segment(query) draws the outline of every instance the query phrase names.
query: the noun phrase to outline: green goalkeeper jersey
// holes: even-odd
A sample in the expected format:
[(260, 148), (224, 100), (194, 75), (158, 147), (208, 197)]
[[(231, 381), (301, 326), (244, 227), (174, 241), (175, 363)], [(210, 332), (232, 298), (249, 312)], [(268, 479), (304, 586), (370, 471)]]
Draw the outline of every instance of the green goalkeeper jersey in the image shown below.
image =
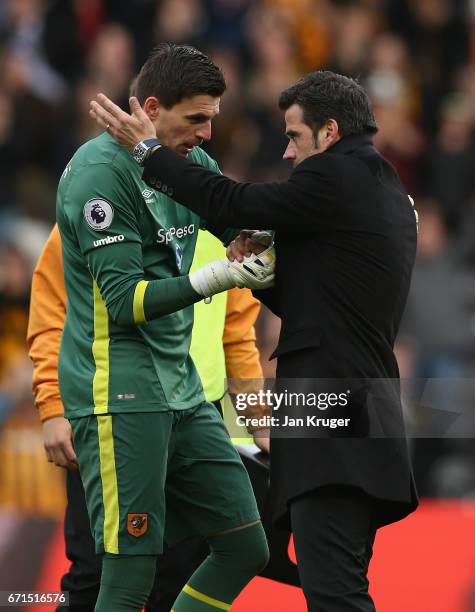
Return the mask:
[[(201, 298), (192, 289), (187, 276), (192, 262), (201, 218), (171, 199), (172, 192), (165, 184), (154, 191), (142, 181), (142, 168), (106, 133), (79, 147), (60, 179), (57, 198), (57, 219), (62, 239), (64, 270), (67, 293), (67, 313), (59, 360), (59, 380), (66, 417), (73, 418), (93, 414), (178, 410), (184, 410), (204, 401), (202, 385), (189, 353), (193, 320), (193, 303)], [(216, 162), (197, 146), (190, 155), (190, 159), (210, 169), (219, 171)], [(162, 317), (157, 313), (176, 291), (180, 297)]]

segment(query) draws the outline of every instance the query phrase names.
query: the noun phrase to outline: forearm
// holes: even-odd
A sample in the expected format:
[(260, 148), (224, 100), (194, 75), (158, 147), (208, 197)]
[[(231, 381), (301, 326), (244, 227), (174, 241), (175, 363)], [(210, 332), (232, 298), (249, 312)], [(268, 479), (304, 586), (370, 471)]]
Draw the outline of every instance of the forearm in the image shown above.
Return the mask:
[(145, 162), (143, 178), (152, 187), (159, 182), (170, 190), (174, 199), (218, 227), (246, 227), (265, 230), (271, 227), (282, 232), (309, 231), (327, 226), (329, 219), (335, 217), (335, 207), (330, 200), (335, 188), (333, 175), (329, 176), (331, 160), (326, 159), (319, 163), (322, 168), (310, 170), (307, 163), (303, 162), (294, 170), (288, 181), (256, 184), (252, 183), (241, 183), (210, 171), (196, 164), (164, 146), (157, 149)]
[[(58, 376), (58, 356), (60, 343), (61, 339), (62, 329), (53, 327), (39, 330), (35, 335), (30, 334), (28, 337), (29, 349), (29, 356), (33, 363), (33, 392), (35, 399), (35, 403), (38, 409), (40, 420), (44, 421), (55, 416), (61, 416), (64, 411), (60, 395)], [(32, 304), (36, 304), (33, 299)]]
[(204, 168), (185, 159), (166, 147), (161, 147), (151, 155), (145, 163), (143, 177), (146, 183), (153, 187), (159, 178), (163, 184), (171, 185), (174, 191), (172, 197), (176, 200), (214, 225), (221, 228), (247, 226), (257, 229), (265, 229), (272, 225), (271, 219), (263, 217), (256, 209), (256, 203), (252, 194), (248, 197), (247, 192), (256, 187), (243, 183), (238, 183)]
[(113, 303), (108, 305), (108, 309), (115, 322), (120, 325), (140, 325), (182, 309), (204, 298), (191, 287), (188, 275), (172, 278), (149, 281), (139, 281), (123, 294), (120, 299)]
[[(227, 313), (223, 339), (226, 363), (226, 369), (231, 397), (236, 407), (236, 393), (258, 393), (262, 388), (263, 371), (260, 362), (259, 352), (256, 345), (256, 337), (254, 325), (257, 319), (260, 308), (259, 302), (254, 298), (249, 290), (237, 291), (232, 289), (228, 294)], [(264, 426), (258, 425), (255, 420), (270, 415), (269, 407), (264, 403), (253, 406), (246, 404), (244, 410), (240, 409), (239, 414), (247, 419), (247, 428), (250, 434)]]
[(50, 418), (63, 415), (64, 410), (60, 394), (57, 369), (58, 365), (58, 352), (61, 335), (61, 331), (58, 330), (56, 334), (52, 331), (34, 339), (30, 349), (30, 358), (32, 359), (34, 367), (33, 376), (33, 392), (35, 399), (35, 403), (38, 409), (40, 420), (44, 421)]
[[(58, 378), (58, 357), (64, 319), (65, 315), (63, 311), (63, 320), (60, 326), (55, 327), (53, 321), (50, 327), (30, 325), (28, 338), (29, 350), (29, 356), (33, 363), (33, 392), (40, 419), (43, 422), (50, 418), (63, 415), (64, 410), (60, 394)], [(38, 315), (47, 311), (39, 308), (38, 295), (32, 292), (31, 312)]]
[(190, 283), (189, 276), (173, 278), (158, 281), (153, 281), (149, 283), (144, 296), (144, 312), (147, 320), (151, 320), (171, 313), (182, 309), (204, 298), (194, 290)]
[(247, 289), (241, 291), (235, 289), (228, 291), (226, 318), (223, 336), (223, 344), (225, 355), (227, 376), (231, 379), (261, 379), (263, 375), (259, 357), (259, 352), (256, 345), (256, 336), (254, 326), (260, 311), (260, 304), (252, 295), (251, 291)]

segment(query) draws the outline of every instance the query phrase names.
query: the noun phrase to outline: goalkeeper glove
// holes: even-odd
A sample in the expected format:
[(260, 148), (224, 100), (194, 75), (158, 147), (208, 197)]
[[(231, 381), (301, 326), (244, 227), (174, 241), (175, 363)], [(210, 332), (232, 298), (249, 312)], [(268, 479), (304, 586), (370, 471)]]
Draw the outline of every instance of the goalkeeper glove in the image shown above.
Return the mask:
[(231, 262), (226, 259), (213, 261), (189, 275), (190, 282), (194, 290), (205, 298), (235, 287), (255, 289), (266, 289), (274, 285), (275, 251), (272, 245), (258, 255), (253, 254), (249, 257), (244, 258), (243, 262)]

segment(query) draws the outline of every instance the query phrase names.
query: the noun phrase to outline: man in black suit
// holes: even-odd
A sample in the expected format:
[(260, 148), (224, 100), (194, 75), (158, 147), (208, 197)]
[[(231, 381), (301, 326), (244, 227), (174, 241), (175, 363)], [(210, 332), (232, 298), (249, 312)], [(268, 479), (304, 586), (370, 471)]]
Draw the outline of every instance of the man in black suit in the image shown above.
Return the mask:
[[(216, 226), (274, 228), (277, 259), (275, 287), (259, 296), (283, 321), (276, 351), (278, 392), (300, 392), (333, 401), (303, 409), (288, 405), (279, 408), (280, 425), (271, 431), (271, 479), (272, 507), (276, 523), (290, 523), (294, 536), (299, 571), (309, 610), (321, 612), (374, 611), (374, 606), (368, 591), (367, 574), (376, 528), (407, 516), (417, 505), (399, 398), (399, 374), (393, 346), (407, 297), (416, 248), (417, 224), (412, 204), (393, 167), (374, 149), (371, 136), (378, 130), (367, 94), (354, 80), (326, 71), (313, 72), (282, 93), (278, 102), (285, 115), (288, 145), (283, 158), (293, 161), (294, 169), (288, 181), (269, 184), (239, 183), (207, 171), (155, 142), (136, 144), (154, 135), (135, 98), (131, 100), (131, 117), (100, 95), (91, 112), (123, 145), (144, 160), (144, 178), (150, 186), (169, 192), (175, 199)], [(282, 426), (293, 416), (311, 415), (337, 418), (344, 426)], [(244, 234), (231, 251), (238, 257), (250, 246)]]

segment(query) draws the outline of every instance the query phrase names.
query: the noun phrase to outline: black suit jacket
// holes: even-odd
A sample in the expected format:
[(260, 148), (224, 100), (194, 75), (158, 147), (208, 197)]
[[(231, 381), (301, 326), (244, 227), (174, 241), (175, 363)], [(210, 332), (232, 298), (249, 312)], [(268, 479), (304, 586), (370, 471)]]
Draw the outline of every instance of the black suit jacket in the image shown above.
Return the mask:
[(332, 390), (337, 381), (350, 381), (354, 399), (337, 416), (352, 416), (352, 426), (343, 434), (325, 430), (297, 436), (272, 431), (271, 474), (275, 519), (286, 517), (288, 500), (309, 490), (330, 484), (344, 484), (362, 489), (377, 501), (378, 522), (382, 524), (399, 519), (416, 507), (417, 503), (408, 454), (398, 390), (398, 370), (393, 347), (408, 293), (416, 248), (417, 227), (413, 207), (393, 167), (378, 153), (368, 135), (352, 135), (342, 139), (324, 153), (309, 157), (296, 167), (287, 182), (267, 184), (238, 183), (208, 171), (165, 148), (159, 149), (147, 162), (144, 177), (149, 185), (172, 191), (172, 197), (216, 226), (274, 228), (277, 259), (275, 288), (258, 296), (282, 319), (280, 338), (274, 356), (278, 357), (277, 375), (281, 390), (286, 386), (281, 380), (300, 378), (318, 380), (289, 384), (309, 390)]

